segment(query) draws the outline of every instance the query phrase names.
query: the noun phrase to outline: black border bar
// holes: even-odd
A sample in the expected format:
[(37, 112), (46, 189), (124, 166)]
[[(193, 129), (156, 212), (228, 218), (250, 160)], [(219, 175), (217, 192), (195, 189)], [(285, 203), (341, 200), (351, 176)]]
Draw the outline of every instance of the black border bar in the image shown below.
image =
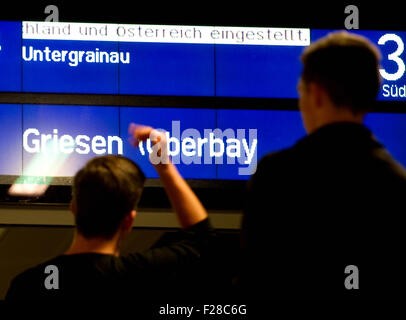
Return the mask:
[[(298, 111), (298, 99), (294, 98), (263, 98), (241, 97), (223, 97), (201, 96), (165, 96), (159, 95), (155, 96), (147, 95), (98, 94), (82, 94), (60, 93), (33, 93), (11, 92), (0, 92), (0, 104), (29, 104), (52, 105), (109, 106), (132, 107), (154, 107), (177, 108), (216, 109), (235, 109), (280, 110), (287, 110)], [(373, 106), (373, 112), (396, 113), (406, 113), (406, 101), (377, 101), (375, 106)]]

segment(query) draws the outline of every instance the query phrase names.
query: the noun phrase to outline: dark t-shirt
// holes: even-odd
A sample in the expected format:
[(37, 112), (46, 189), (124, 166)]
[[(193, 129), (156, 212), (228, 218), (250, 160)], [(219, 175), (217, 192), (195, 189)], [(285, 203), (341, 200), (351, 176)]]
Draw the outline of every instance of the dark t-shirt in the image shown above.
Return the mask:
[[(31, 299), (102, 298), (140, 298), (145, 299), (171, 297), (183, 297), (194, 293), (202, 287), (199, 278), (201, 266), (201, 260), (207, 252), (214, 234), (208, 219), (207, 219), (183, 231), (162, 247), (155, 247), (144, 252), (136, 253), (121, 257), (117, 257), (108, 254), (88, 253), (59, 256), (26, 271), (14, 278), (6, 295), (6, 300), (26, 298)], [(46, 266), (57, 266), (58, 279), (57, 284), (52, 278), (56, 276), (54, 267), (45, 272)], [(57, 285), (58, 289), (47, 289), (45, 284), (47, 280), (48, 287)]]

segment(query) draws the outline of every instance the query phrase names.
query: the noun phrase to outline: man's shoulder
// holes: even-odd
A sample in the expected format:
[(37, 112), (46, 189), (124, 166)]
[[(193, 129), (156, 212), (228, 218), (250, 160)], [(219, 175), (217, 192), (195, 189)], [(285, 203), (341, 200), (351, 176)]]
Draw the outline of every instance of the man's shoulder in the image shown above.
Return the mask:
[(295, 153), (297, 152), (294, 146), (292, 147), (276, 151), (270, 152), (265, 155), (260, 159), (259, 163), (264, 165), (272, 163), (273, 164), (285, 164), (287, 160), (288, 161), (292, 159), (294, 159)]
[(268, 173), (272, 173), (273, 175), (277, 173), (283, 173), (284, 170), (291, 170), (296, 166), (295, 161), (298, 157), (297, 151), (295, 147), (291, 147), (284, 149), (268, 153), (261, 158), (258, 163), (257, 168), (257, 174), (263, 175)]
[(47, 266), (52, 266), (56, 264), (58, 257), (48, 260), (35, 266), (29, 268), (15, 276), (12, 280), (9, 287), (6, 299), (22, 298), (26, 297), (31, 298), (33, 297), (32, 292), (31, 292), (33, 288), (38, 288), (40, 283), (43, 283), (48, 273), (54, 272)]
[(35, 278), (40, 274), (45, 274), (45, 272), (50, 272), (46, 270), (50, 267), (58, 263), (60, 257), (55, 257), (51, 259), (49, 259), (39, 264), (29, 268), (17, 275), (14, 279), (19, 280), (26, 280), (31, 278)]

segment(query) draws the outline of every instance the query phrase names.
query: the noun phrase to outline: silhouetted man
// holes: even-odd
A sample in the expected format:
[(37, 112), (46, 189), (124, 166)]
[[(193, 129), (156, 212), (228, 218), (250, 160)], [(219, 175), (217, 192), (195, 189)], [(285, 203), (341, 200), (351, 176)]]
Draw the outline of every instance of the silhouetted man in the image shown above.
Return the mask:
[(243, 263), (237, 283), (241, 293), (249, 297), (265, 298), (274, 297), (376, 297), (405, 295), (405, 265), (402, 261), (405, 248), (405, 233), (402, 221), (405, 214), (406, 170), (398, 164), (363, 124), (364, 115), (373, 109), (380, 84), (379, 66), (380, 54), (377, 48), (365, 38), (345, 32), (335, 32), (317, 41), (305, 49), (301, 58), (303, 69), (298, 85), (299, 104), (304, 126), (308, 135), (296, 143), (293, 147), (267, 155), (259, 162), (256, 173), (250, 179), (242, 230)]
[(76, 228), (73, 242), (69, 250), (62, 255), (45, 262), (18, 275), (12, 282), (5, 299), (70, 298), (162, 298), (193, 296), (193, 292), (187, 291), (192, 289), (198, 278), (198, 273), (194, 279), (187, 279), (189, 286), (184, 282), (177, 282), (183, 275), (198, 267), (201, 258), (207, 250), (212, 231), (206, 211), (200, 202), (165, 154), (160, 151), (166, 149), (165, 135), (155, 132), (149, 127), (137, 127), (133, 132), (135, 140), (144, 140), (151, 136), (156, 142), (154, 146), (159, 148), (155, 154), (159, 161), (154, 162), (158, 173), (183, 230), (182, 237), (162, 247), (154, 248), (142, 253), (136, 253), (125, 256), (119, 256), (120, 245), (127, 234), (131, 231), (136, 213), (136, 208), (142, 192), (145, 178), (140, 168), (131, 160), (121, 156), (103, 156), (92, 159), (75, 175), (72, 190), (73, 198), (71, 204), (71, 210), (75, 217)]

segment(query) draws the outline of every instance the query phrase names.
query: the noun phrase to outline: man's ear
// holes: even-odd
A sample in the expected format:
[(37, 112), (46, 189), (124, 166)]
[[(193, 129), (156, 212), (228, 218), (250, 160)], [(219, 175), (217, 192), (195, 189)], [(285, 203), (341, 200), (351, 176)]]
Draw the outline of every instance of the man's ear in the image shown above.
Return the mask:
[(329, 95), (326, 90), (321, 84), (314, 82), (311, 84), (313, 88), (311, 88), (314, 100), (314, 106), (317, 108), (321, 108), (326, 106), (330, 104), (330, 99)]
[(319, 84), (315, 82), (311, 82), (308, 87), (309, 89), (310, 96), (313, 100), (313, 101), (312, 105), (317, 108), (318, 108), (323, 105), (323, 89)]
[(136, 210), (133, 210), (124, 218), (122, 227), (124, 228), (122, 229), (129, 231), (131, 230), (134, 223), (134, 220), (136, 216)]
[(132, 210), (130, 213), (131, 219), (132, 220), (131, 227), (133, 224), (134, 220), (136, 216), (136, 210)]
[(70, 203), (70, 210), (75, 217), (76, 215), (76, 208), (75, 204), (73, 200), (71, 200)]

